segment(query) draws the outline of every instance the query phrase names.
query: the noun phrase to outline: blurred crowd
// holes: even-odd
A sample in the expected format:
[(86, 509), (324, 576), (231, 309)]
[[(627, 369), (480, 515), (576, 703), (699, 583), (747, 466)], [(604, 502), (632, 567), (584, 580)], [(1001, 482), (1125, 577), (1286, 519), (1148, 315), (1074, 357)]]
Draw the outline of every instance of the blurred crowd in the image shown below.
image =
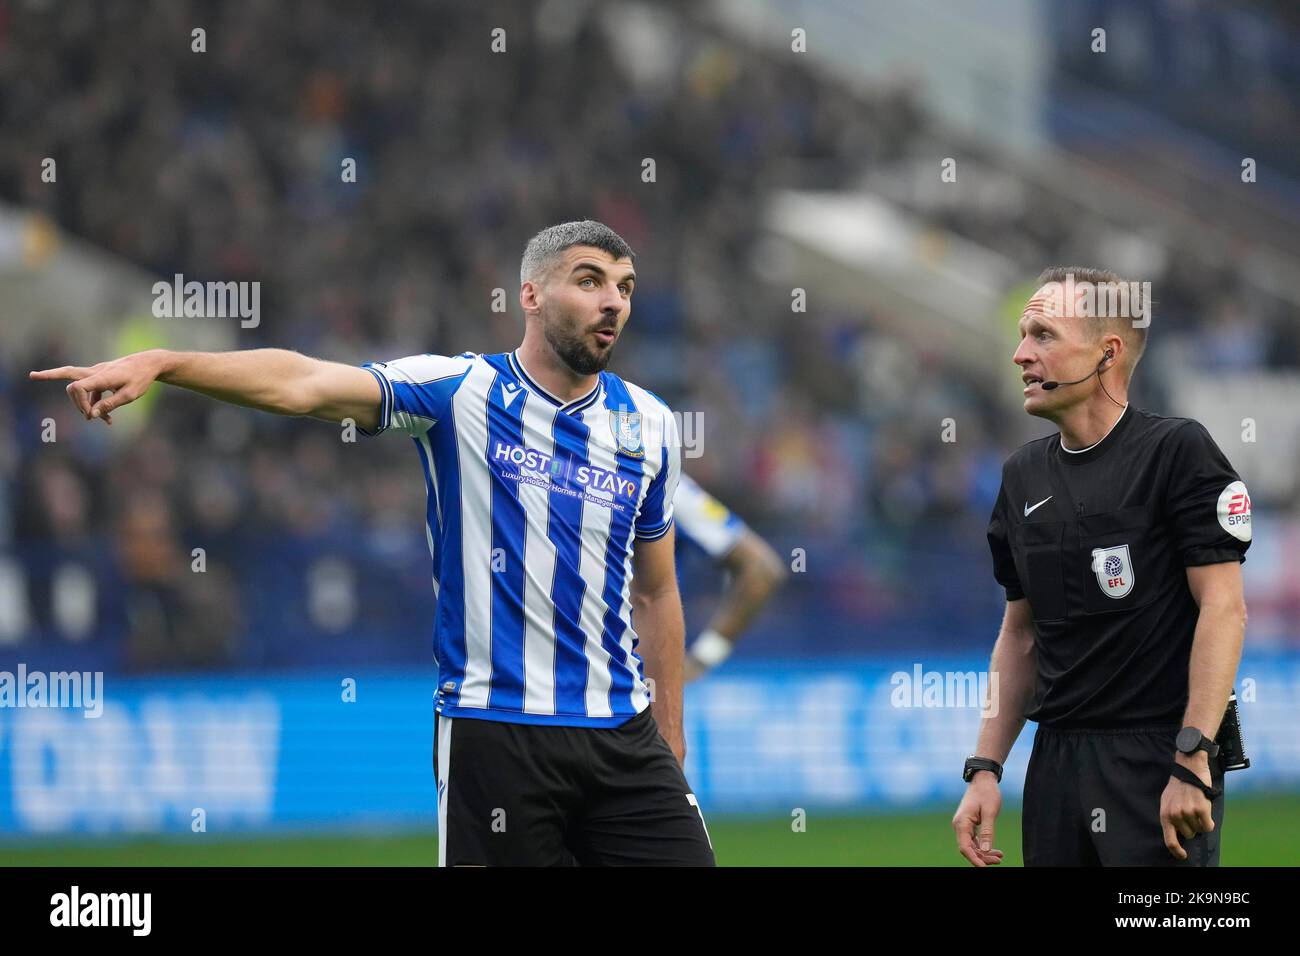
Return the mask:
[[(820, 310), (791, 314), (789, 293), (755, 275), (763, 198), (792, 163), (815, 167), (820, 188), (837, 188), (904, 157), (926, 120), (905, 89), (852, 93), (802, 65), (740, 48), (701, 26), (656, 59), (630, 46), (611, 10), (594, 3), (356, 4), (329, 2), (18, 4), (0, 1), (0, 198), (45, 213), (66, 230), (161, 276), (262, 282), (260, 326), (233, 330), (233, 348), (274, 346), (353, 363), (423, 352), (507, 351), (521, 338), (516, 272), (524, 241), (545, 224), (588, 216), (608, 223), (637, 249), (639, 282), (631, 323), (611, 367), (703, 420), (702, 454), (684, 467), (785, 551), (804, 547), (810, 562), (765, 624), (771, 634), (827, 623), (816, 639), (835, 649), (864, 649), (889, 627), (843, 629), (843, 621), (883, 621), (911, 606), (907, 639), (997, 607), (982, 534), (1006, 450), (1019, 441), (993, 384), (949, 366), (941, 343), (924, 352), (882, 334), (869, 315)], [(140, 412), (146, 425), (121, 438), (79, 420), (58, 386), (28, 384), (26, 368), (97, 362), (65, 329), (0, 354), (0, 550), (23, 555), (31, 616), (0, 624), (51, 643), (106, 637), (114, 665), (140, 669), (294, 664), (322, 647), (361, 659), (424, 659), (431, 619), (422, 480), (413, 451), (395, 437), (342, 443), (336, 428), (237, 410), (170, 389)], [(996, 246), (1032, 241), (1043, 266), (1053, 259), (1051, 224), (945, 222)], [(1215, 353), (1223, 360), (1262, 365), (1277, 355), (1267, 328)], [(945, 570), (946, 589), (916, 608), (917, 576)], [(959, 408), (967, 417), (958, 443), (944, 444), (934, 423)], [(40, 158), (59, 157), (58, 185), (40, 181)], [(70, 554), (91, 569), (94, 583), (60, 570)], [(41, 421), (54, 419), (61, 441), (42, 444)], [(1194, 312), (1205, 288), (1177, 287)], [(505, 288), (510, 311), (492, 311), (495, 288)], [(920, 399), (899, 382), (930, 381)], [(205, 53), (192, 50), (194, 28), (205, 30)], [(672, 3), (663, 15), (689, 15), (689, 3)], [(504, 52), (492, 50), (493, 29), (503, 29)], [(644, 158), (654, 159), (654, 182), (643, 180)], [(355, 159), (355, 183), (340, 174)]]

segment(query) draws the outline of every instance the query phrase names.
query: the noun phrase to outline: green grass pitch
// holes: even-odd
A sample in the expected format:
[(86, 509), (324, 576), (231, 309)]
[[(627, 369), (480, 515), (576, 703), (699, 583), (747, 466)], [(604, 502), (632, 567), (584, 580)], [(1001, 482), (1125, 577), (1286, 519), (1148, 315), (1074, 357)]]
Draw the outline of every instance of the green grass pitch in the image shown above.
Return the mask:
[[(435, 834), (278, 836), (228, 840), (209, 833), (173, 839), (143, 839), (110, 842), (0, 843), (0, 864), (11, 866), (206, 866), (347, 865), (426, 866), (436, 863)], [(809, 811), (805, 832), (793, 832), (790, 818), (716, 818), (708, 822), (719, 864), (736, 866), (966, 866), (957, 853), (949, 822), (953, 808), (906, 814), (848, 817)], [(1242, 797), (1229, 803), (1224, 827), (1222, 866), (1300, 866), (1300, 796)], [(1019, 812), (1009, 809), (1000, 816), (995, 845), (1006, 851), (1004, 866), (1020, 866)]]

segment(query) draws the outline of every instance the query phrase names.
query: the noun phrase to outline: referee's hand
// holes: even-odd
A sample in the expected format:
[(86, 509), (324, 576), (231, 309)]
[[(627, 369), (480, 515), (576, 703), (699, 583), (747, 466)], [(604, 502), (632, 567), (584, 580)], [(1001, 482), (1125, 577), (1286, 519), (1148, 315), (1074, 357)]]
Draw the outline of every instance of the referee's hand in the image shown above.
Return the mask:
[[(1175, 859), (1186, 860), (1188, 855), (1178, 838), (1191, 839), (1199, 833), (1213, 831), (1215, 827), (1212, 815), (1212, 804), (1202, 790), (1171, 775), (1161, 798), (1160, 809), (1160, 819), (1166, 847)], [(1213, 784), (1204, 754), (1200, 754), (1200, 765), (1188, 765), (1209, 787)]]
[(1001, 806), (1000, 787), (995, 777), (990, 772), (977, 772), (972, 779), (952, 821), (952, 825), (956, 834), (959, 852), (974, 866), (981, 867), (1000, 864), (1004, 852), (993, 847), (995, 821)]

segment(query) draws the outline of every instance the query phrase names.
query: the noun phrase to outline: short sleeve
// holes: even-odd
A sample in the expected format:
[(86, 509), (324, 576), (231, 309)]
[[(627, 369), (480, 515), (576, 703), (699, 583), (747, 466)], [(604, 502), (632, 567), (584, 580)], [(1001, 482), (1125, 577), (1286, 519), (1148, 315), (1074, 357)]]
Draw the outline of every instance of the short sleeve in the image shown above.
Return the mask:
[(994, 576), (998, 583), (1005, 589), (1007, 602), (1023, 599), (1025, 595), (1015, 565), (1014, 556), (1009, 539), (1009, 524), (1005, 491), (1005, 487), (1000, 487), (987, 529), (987, 538), (992, 556)]
[(1203, 425), (1190, 420), (1171, 437), (1169, 484), (1166, 496), (1166, 513), (1172, 528), (1172, 540), (1185, 567), (1244, 560), (1252, 536), (1250, 497), (1247, 488)]
[(651, 481), (636, 519), (635, 532), (637, 540), (654, 540), (665, 535), (673, 523), (673, 503), (679, 483), (681, 468), (680, 462), (681, 456), (680, 440), (675, 418), (664, 404), (660, 409), (662, 439), (659, 445), (659, 466)]
[(686, 474), (682, 474), (673, 501), (674, 520), (679, 536), (692, 542), (715, 560), (723, 558), (733, 550), (746, 530), (744, 522), (724, 505), (702, 488)]
[(426, 354), (405, 357), (387, 362), (366, 363), (363, 367), (377, 379), (381, 390), (381, 403), (379, 425), (374, 431), (361, 430), (363, 434), (374, 436), (390, 429), (414, 438), (423, 434), (445, 416), (452, 397), (471, 367), (473, 356), (468, 354), (454, 357)]

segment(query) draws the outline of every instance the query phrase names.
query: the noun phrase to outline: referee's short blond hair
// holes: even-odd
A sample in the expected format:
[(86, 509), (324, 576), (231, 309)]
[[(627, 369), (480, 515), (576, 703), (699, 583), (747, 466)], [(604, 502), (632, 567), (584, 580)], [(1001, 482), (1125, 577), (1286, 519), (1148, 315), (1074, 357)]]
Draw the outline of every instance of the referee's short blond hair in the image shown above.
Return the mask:
[(1037, 288), (1052, 284), (1064, 286), (1092, 286), (1096, 292), (1095, 301), (1104, 305), (1088, 318), (1095, 323), (1095, 337), (1099, 338), (1107, 332), (1113, 332), (1125, 340), (1127, 358), (1125, 366), (1126, 378), (1130, 378), (1146, 347), (1152, 303), (1150, 299), (1149, 284), (1126, 280), (1113, 271), (1094, 267), (1054, 266), (1044, 270), (1037, 278)]

